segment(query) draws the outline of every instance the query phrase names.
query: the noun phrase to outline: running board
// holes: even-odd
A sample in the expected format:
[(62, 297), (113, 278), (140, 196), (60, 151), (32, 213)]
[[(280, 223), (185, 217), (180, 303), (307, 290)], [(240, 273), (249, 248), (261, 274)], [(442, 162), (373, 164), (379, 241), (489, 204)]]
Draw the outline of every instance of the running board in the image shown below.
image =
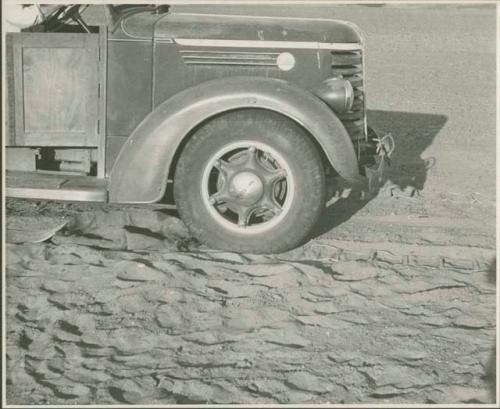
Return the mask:
[(50, 200), (73, 201), (98, 202), (107, 202), (107, 181), (104, 179), (99, 179), (95, 177), (68, 175), (49, 174), (36, 172), (6, 172), (6, 197)]

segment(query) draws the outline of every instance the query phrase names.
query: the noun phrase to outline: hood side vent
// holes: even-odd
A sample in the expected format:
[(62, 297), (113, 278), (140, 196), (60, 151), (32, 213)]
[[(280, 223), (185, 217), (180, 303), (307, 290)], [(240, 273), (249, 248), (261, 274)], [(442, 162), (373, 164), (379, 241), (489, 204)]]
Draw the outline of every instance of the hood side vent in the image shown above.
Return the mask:
[(247, 66), (258, 66), (277, 67), (277, 60), (279, 53), (267, 52), (250, 52), (228, 51), (187, 50), (181, 51), (181, 53), (183, 62), (187, 65), (203, 65), (207, 66), (214, 65), (225, 65), (236, 66), (240, 65)]

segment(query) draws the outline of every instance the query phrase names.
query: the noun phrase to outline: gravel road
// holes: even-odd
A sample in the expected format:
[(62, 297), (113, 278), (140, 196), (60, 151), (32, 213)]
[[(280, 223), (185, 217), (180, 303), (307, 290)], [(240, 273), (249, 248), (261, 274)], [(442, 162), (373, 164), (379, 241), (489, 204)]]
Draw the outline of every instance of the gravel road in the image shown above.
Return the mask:
[[(6, 290), (7, 398), (8, 404), (31, 404), (320, 403), (416, 403), (495, 403), (496, 264), (495, 251), (495, 9), (490, 7), (455, 7), (442, 5), (425, 7), (300, 7), (293, 14), (332, 16), (356, 22), (367, 32), (369, 114), (371, 125), (394, 136), (398, 147), (385, 186), (369, 203), (342, 197), (329, 206), (311, 241), (302, 247), (280, 255), (260, 256), (210, 250), (192, 239), (179, 219), (159, 206), (150, 211), (136, 207), (7, 200)], [(253, 12), (257, 14), (289, 13), (281, 7)], [(45, 238), (39, 232), (53, 228)]]

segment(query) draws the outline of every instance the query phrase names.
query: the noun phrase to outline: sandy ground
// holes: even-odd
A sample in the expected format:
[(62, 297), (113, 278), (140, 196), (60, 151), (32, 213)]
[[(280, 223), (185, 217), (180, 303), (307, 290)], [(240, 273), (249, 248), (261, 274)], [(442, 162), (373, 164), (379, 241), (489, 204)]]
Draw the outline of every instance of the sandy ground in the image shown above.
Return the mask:
[[(496, 266), (495, 255), (495, 13), (493, 8), (407, 7), (343, 7), (328, 10), (332, 15), (358, 23), (367, 32), (369, 113), (371, 126), (394, 135), (398, 147), (386, 183), (376, 198), (366, 203), (344, 198), (329, 206), (310, 243), (285, 254), (261, 256), (210, 250), (191, 238), (180, 220), (164, 209), (12, 200), (7, 201), (6, 283), (7, 287), (7, 402), (11, 404), (234, 403), (494, 403)], [(330, 16), (323, 10), (314, 7), (298, 10), (295, 14)], [(51, 238), (40, 235), (41, 227), (57, 231)], [(48, 239), (39, 243), (21, 243), (27, 239)]]
[(10, 403), (295, 403), (346, 403), (367, 402), (390, 403), (483, 403), (492, 401), (495, 313), (495, 267), (487, 262), (492, 250), (454, 245), (418, 245), (317, 239), (294, 251), (276, 256), (256, 256), (209, 250), (192, 241), (179, 220), (158, 210), (36, 203), (9, 201), (17, 215), (9, 218), (8, 233), (29, 223), (70, 220), (50, 241), (38, 244), (8, 244), (7, 309), (8, 397)]

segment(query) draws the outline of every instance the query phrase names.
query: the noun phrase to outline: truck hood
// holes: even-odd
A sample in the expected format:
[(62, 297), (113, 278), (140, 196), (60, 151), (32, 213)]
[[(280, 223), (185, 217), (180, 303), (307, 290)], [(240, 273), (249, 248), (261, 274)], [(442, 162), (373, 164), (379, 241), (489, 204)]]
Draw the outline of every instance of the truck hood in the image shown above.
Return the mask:
[(247, 16), (176, 13), (171, 13), (160, 15), (148, 12), (132, 14), (122, 20), (122, 29), (128, 36), (143, 38), (150, 38), (154, 35), (157, 39), (178, 39), (237, 40), (262, 41), (284, 41), (330, 43), (358, 43), (362, 41), (360, 29), (352, 23), (337, 20), (319, 19), (305, 19)]

